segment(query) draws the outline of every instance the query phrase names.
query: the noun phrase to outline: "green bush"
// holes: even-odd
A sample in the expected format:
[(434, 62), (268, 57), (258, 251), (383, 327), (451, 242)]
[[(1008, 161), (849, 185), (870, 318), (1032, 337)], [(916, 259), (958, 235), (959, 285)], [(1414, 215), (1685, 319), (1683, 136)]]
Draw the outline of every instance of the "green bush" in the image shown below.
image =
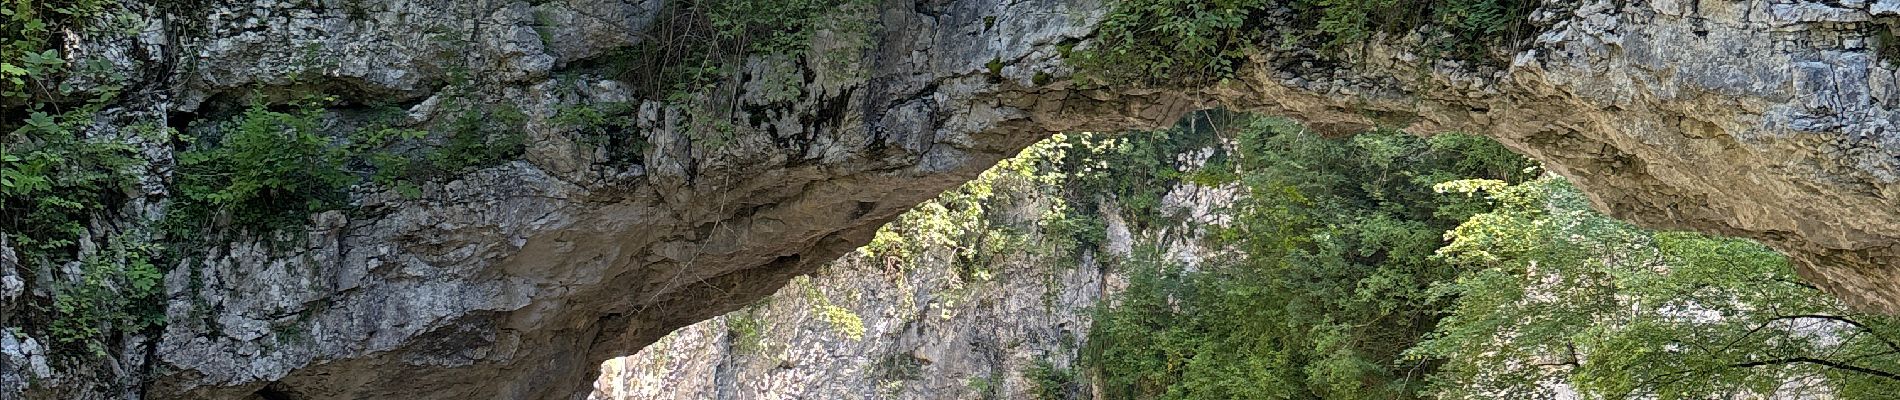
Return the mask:
[(1445, 310), (1446, 317), (1426, 340), (1408, 351), (1408, 359), (1445, 361), (1433, 379), (1440, 399), (1481, 399), (1507, 392), (1530, 398), (1559, 395), (1549, 382), (1569, 382), (1567, 391), (1583, 398), (1645, 398), (1682, 399), (1801, 397), (1800, 393), (1827, 393), (1826, 397), (1861, 399), (1891, 398), (1900, 384), (1900, 346), (1890, 339), (1900, 335), (1900, 319), (1859, 312), (1797, 277), (1788, 258), (1752, 241), (1679, 232), (1657, 232), (1615, 220), (1591, 209), (1587, 197), (1564, 178), (1555, 175), (1517, 184), (1488, 180), (1460, 180), (1437, 186), (1453, 195), (1488, 198), (1493, 209), (1473, 216), (1445, 235), (1450, 242), (1438, 250), (1439, 256), (1465, 270), (1457, 280), (1437, 283), (1432, 291), (1456, 300)]
[(1160, 207), (1162, 197), (1171, 186), (1188, 178), (1190, 174), (1177, 168), (1176, 158), (1182, 154), (1212, 149), (1214, 153), (1212, 162), (1218, 163), (1227, 155), (1218, 145), (1217, 126), (1230, 125), (1229, 115), (1222, 112), (1195, 113), (1182, 123), (1164, 131), (1111, 134), (1080, 133), (1061, 135), (1065, 150), (1060, 165), (1068, 183), (1064, 189), (1082, 215), (1099, 216), (1098, 195), (1114, 198), (1136, 229), (1164, 222)]
[(1024, 372), (1025, 378), (1031, 385), (1031, 398), (1038, 400), (1064, 400), (1077, 398), (1081, 385), (1075, 371), (1058, 367), (1046, 359), (1039, 359), (1031, 368)]
[(518, 158), (526, 148), (526, 135), (522, 131), (526, 117), (519, 109), (508, 105), (489, 107), (464, 107), (459, 115), (449, 126), (445, 144), (429, 153), (427, 157), (434, 167), (438, 176), (460, 174), (476, 168), (490, 166)]
[(554, 117), (549, 120), (550, 124), (558, 128), (574, 130), (580, 135), (580, 142), (603, 150), (609, 163), (623, 166), (641, 163), (648, 144), (643, 134), (635, 129), (633, 113), (637, 110), (631, 103), (609, 103), (600, 105), (572, 106), (559, 109)]
[[(0, 125), (0, 209), (28, 211), (0, 213), (0, 228), (30, 257), (43, 256), (70, 257), (65, 252), (87, 233), (86, 224), (94, 214), (106, 212), (123, 200), (133, 179), (128, 169), (141, 162), (130, 146), (84, 135), (96, 111), (113, 96), (107, 88), (72, 99), (74, 88), (57, 84), (69, 68), (57, 49), (113, 3), (103, 0), (11, 1), (0, 7), (0, 115), (6, 115)], [(56, 99), (80, 104), (48, 104)]]
[(81, 281), (71, 284), (61, 283), (54, 288), (54, 318), (48, 328), (54, 339), (69, 351), (85, 350), (95, 356), (106, 356), (112, 332), (138, 332), (164, 323), (163, 271), (151, 261), (160, 248), (156, 245), (116, 236), (105, 249), (83, 260)]
[(130, 146), (112, 141), (84, 138), (80, 134), (91, 121), (89, 108), (58, 115), (36, 112), (29, 114), (25, 124), (0, 138), (0, 208), (19, 211), (0, 213), (0, 231), (8, 234), (14, 246), (26, 251), (26, 255), (58, 258), (69, 257), (80, 239), (88, 235), (88, 222), (96, 215), (113, 211), (132, 191), (133, 180), (130, 169), (142, 163)]
[(216, 142), (202, 142), (178, 156), (177, 183), (179, 198), (173, 212), (188, 216), (207, 217), (223, 215), (240, 227), (265, 230), (277, 227), (301, 225), (309, 213), (343, 207), (347, 201), (347, 190), (357, 179), (343, 167), (348, 155), (347, 148), (320, 134), (321, 110), (312, 105), (292, 112), (273, 111), (264, 104), (255, 104), (242, 114), (217, 126)]
[(1070, 53), (1079, 68), (1078, 75), (1093, 83), (1105, 83), (1133, 79), (1137, 82), (1180, 82), (1194, 84), (1209, 83), (1232, 75), (1251, 49), (1266, 39), (1266, 32), (1260, 27), (1247, 24), (1262, 19), (1258, 14), (1274, 3), (1269, 0), (1119, 0), (1098, 27), (1095, 49)]
[(1098, 84), (1160, 83), (1209, 84), (1231, 77), (1250, 54), (1274, 47), (1308, 47), (1327, 57), (1343, 59), (1348, 50), (1383, 37), (1400, 37), (1415, 31), (1423, 32), (1423, 48), (1413, 49), (1433, 58), (1440, 57), (1487, 62), (1507, 61), (1492, 56), (1490, 51), (1515, 45), (1535, 32), (1529, 16), (1539, 2), (1528, 0), (1440, 0), (1418, 1), (1378, 0), (1118, 0), (1100, 25), (1094, 49), (1070, 52), (1070, 58), (1078, 67), (1077, 77), (1085, 83)]
[(24, 100), (36, 97), (50, 97), (57, 86), (45, 84), (66, 68), (65, 62), (57, 50), (66, 36), (60, 29), (83, 26), (86, 21), (102, 12), (106, 6), (114, 2), (107, 0), (28, 0), (24, 1), (10, 1), (0, 6), (0, 104), (10, 100)]

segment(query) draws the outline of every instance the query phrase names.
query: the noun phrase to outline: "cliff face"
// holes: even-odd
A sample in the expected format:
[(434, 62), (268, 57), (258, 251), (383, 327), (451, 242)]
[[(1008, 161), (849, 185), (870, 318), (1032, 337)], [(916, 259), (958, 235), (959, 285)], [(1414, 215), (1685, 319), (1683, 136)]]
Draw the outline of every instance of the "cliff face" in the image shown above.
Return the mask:
[[(1299, 49), (1261, 49), (1233, 80), (1210, 88), (1084, 89), (1069, 84), (1063, 53), (1088, 41), (1108, 7), (1093, 0), (953, 0), (864, 4), (835, 10), (839, 24), (816, 30), (802, 54), (752, 55), (707, 90), (670, 100), (629, 80), (613, 51), (646, 44), (667, 9), (660, 0), (309, 2), (255, 1), (115, 3), (102, 18), (135, 24), (71, 33), (61, 55), (122, 76), (123, 94), (85, 122), (90, 138), (128, 143), (143, 161), (127, 202), (87, 225), (88, 243), (152, 225), (175, 203), (177, 143), (140, 137), (131, 126), (177, 127), (186, 135), (236, 112), (248, 92), (275, 101), (324, 92), (324, 129), (334, 137), (373, 112), (369, 103), (395, 107), (414, 126), (449, 125), (446, 103), (508, 105), (518, 110), (527, 149), (517, 159), (407, 189), (361, 184), (350, 195), (348, 210), (311, 215), (305, 228), (219, 241), (165, 264), (163, 329), (117, 334), (87, 362), (48, 354), (53, 339), (20, 328), (0, 337), (0, 392), (38, 398), (577, 398), (585, 395), (601, 361), (635, 352), (672, 330), (740, 307), (870, 240), (879, 225), (1051, 132), (1152, 127), (1192, 109), (1217, 106), (1291, 116), (1344, 133), (1398, 115), (1417, 133), (1459, 129), (1493, 136), (1576, 180), (1603, 210), (1645, 224), (1758, 238), (1794, 255), (1808, 279), (1864, 307), (1900, 313), (1897, 187), (1900, 140), (1890, 133), (1900, 86), (1874, 43), (1899, 7), (1886, 1), (1552, 2), (1537, 17), (1546, 28), (1504, 68), (1423, 60), (1397, 47), (1367, 46), (1352, 65), (1328, 69), (1297, 62)], [(52, 301), (54, 287), (85, 278), (69, 264), (18, 259), (0, 248), (1, 310)], [(612, 134), (638, 138), (642, 145), (616, 154), (555, 119), (572, 106), (625, 105)], [(45, 324), (21, 314), (1, 316), (10, 328)], [(66, 83), (83, 92), (101, 83), (73, 77)]]
[[(1224, 253), (1204, 247), (1206, 235), (1233, 217), (1228, 210), (1241, 190), (1181, 183), (1165, 191), (1152, 213), (1166, 217), (1132, 225), (1112, 198), (1081, 199), (1090, 205), (1068, 203), (1076, 187), (1048, 156), (1058, 143), (1045, 142), (961, 187), (921, 205), (879, 231), (878, 239), (746, 308), (679, 329), (635, 354), (605, 362), (590, 399), (757, 399), (797, 398), (998, 399), (1092, 398), (1093, 384), (1082, 366), (1095, 314), (1126, 284), (1127, 260), (1137, 248), (1159, 250), (1165, 258), (1191, 268)], [(1189, 154), (1177, 158), (1177, 171), (1200, 164)], [(1077, 241), (1077, 234), (1101, 238)]]

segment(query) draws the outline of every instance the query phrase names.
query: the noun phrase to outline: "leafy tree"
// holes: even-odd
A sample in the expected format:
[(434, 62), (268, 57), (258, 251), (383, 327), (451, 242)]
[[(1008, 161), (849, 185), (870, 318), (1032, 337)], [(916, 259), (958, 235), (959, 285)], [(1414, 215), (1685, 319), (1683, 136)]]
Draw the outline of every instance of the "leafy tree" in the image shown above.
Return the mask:
[(1247, 194), (1229, 211), (1236, 220), (1216, 233), (1215, 244), (1235, 251), (1235, 257), (1202, 265), (1196, 272), (1162, 262), (1152, 249), (1131, 258), (1131, 283), (1114, 306), (1103, 311), (1092, 333), (1093, 360), (1105, 382), (1104, 394), (1111, 398), (1207, 399), (1216, 398), (1417, 398), (1437, 360), (1403, 357), (1404, 351), (1433, 329), (1449, 299), (1430, 291), (1434, 283), (1452, 280), (1460, 271), (1434, 255), (1443, 233), (1483, 209), (1481, 200), (1434, 194), (1435, 183), (1478, 177), (1520, 181), (1528, 162), (1493, 143), (1458, 134), (1423, 138), (1388, 132), (1367, 133), (1348, 140), (1325, 139), (1280, 119), (1242, 120), (1231, 156), (1194, 174), (1208, 184), (1237, 186)]
[(1559, 176), (1518, 184), (1489, 180), (1468, 180), (1441, 184), (1440, 189), (1472, 195), (1482, 194), (1496, 203), (1493, 211), (1476, 215), (1446, 235), (1452, 242), (1439, 251), (1444, 260), (1469, 269), (1454, 281), (1442, 282), (1432, 290), (1440, 297), (1457, 299), (1430, 339), (1408, 353), (1415, 359), (1445, 359), (1436, 389), (1447, 398), (1554, 398), (1562, 389), (1572, 389), (1590, 398), (1722, 399), (1766, 395), (1831, 395), (1837, 398), (1867, 399), (1900, 397), (1900, 327), (1894, 318), (1854, 313), (1830, 296), (1797, 279), (1784, 256), (1753, 242), (1687, 233), (1649, 231), (1591, 212), (1583, 195)]

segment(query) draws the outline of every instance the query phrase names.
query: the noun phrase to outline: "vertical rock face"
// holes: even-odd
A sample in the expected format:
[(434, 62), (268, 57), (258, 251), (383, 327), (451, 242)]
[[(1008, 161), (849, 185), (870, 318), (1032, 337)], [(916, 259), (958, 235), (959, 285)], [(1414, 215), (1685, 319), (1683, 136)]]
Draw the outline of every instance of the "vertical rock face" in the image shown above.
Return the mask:
[[(173, 202), (175, 144), (136, 135), (135, 126), (192, 128), (233, 114), (249, 95), (280, 101), (320, 92), (337, 98), (324, 113), (326, 134), (342, 137), (376, 105), (394, 107), (416, 126), (448, 125), (447, 104), (509, 105), (521, 111), (528, 150), (517, 160), (401, 191), (373, 184), (355, 188), (349, 210), (312, 215), (307, 226), (280, 234), (220, 241), (166, 265), (167, 324), (160, 330), (119, 334), (97, 360), (63, 361), (46, 353), (51, 339), (20, 328), (0, 336), (0, 392), (35, 398), (482, 398), (563, 399), (585, 397), (600, 361), (634, 352), (674, 329), (739, 307), (867, 241), (880, 224), (1051, 132), (1146, 127), (1213, 105), (1292, 116), (1344, 132), (1374, 124), (1368, 114), (1405, 115), (1416, 132), (1462, 130), (1491, 135), (1571, 176), (1604, 210), (1642, 223), (1759, 238), (1793, 254), (1810, 280), (1864, 307), (1900, 313), (1899, 222), (1895, 69), (1875, 50), (1896, 9), (1886, 1), (1550, 2), (1538, 17), (1549, 27), (1501, 67), (1427, 60), (1398, 46), (1366, 46), (1353, 63), (1325, 70), (1265, 45), (1235, 80), (1207, 88), (1083, 89), (1071, 85), (1061, 53), (1088, 42), (1108, 6), (1095, 0), (881, 2), (837, 11), (865, 23), (820, 29), (805, 54), (753, 55), (714, 88), (671, 103), (631, 81), (615, 65), (614, 51), (641, 45), (667, 6), (662, 0), (303, 2), (259, 1), (134, 1), (111, 5), (109, 17), (138, 23), (72, 34), (61, 55), (123, 76), (124, 95), (94, 115), (87, 137), (129, 143), (144, 161), (127, 205), (89, 225), (91, 240), (153, 224)], [(51, 301), (54, 282), (82, 279), (73, 268), (0, 256), (0, 311)], [(568, 106), (626, 104), (625, 125), (614, 132), (645, 142), (635, 154), (613, 154), (554, 121)], [(9, 313), (6, 325), (26, 329), (47, 323)], [(102, 82), (71, 78), (72, 89), (98, 89)], [(729, 105), (710, 118), (701, 103)], [(70, 373), (59, 364), (102, 366)]]
[(1047, 255), (1032, 251), (997, 256), (986, 266), (957, 266), (958, 258), (940, 249), (911, 262), (855, 252), (827, 266), (810, 279), (798, 279), (758, 305), (683, 328), (650, 345), (638, 354), (605, 362), (591, 400), (651, 399), (864, 398), (940, 399), (957, 398), (1032, 398), (1036, 367), (1063, 373), (1074, 367), (1085, 343), (1091, 309), (1103, 296), (1109, 282), (1106, 268), (1094, 261), (1094, 252), (1075, 260), (1072, 248)]

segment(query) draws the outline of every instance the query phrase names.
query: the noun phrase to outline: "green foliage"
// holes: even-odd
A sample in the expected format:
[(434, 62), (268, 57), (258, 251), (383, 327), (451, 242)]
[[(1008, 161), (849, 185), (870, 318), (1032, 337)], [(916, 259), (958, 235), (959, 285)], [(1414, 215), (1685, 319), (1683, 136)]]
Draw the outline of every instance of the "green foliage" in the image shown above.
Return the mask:
[(1458, 280), (1439, 283), (1433, 291), (1456, 301), (1449, 315), (1427, 341), (1411, 351), (1414, 357), (1446, 359), (1437, 389), (1447, 398), (1491, 398), (1493, 393), (1552, 394), (1548, 382), (1567, 382), (1588, 398), (1732, 398), (1774, 394), (1831, 394), (1840, 398), (1888, 398), (1900, 387), (1900, 347), (1890, 340), (1900, 334), (1900, 319), (1855, 313), (1831, 297), (1797, 279), (1785, 257), (1751, 241), (1640, 229), (1589, 210), (1587, 199), (1564, 179), (1554, 176), (1520, 184), (1478, 180), (1441, 184), (1442, 191), (1484, 196), (1497, 204), (1494, 211), (1476, 215), (1446, 235), (1453, 241), (1439, 251), (1445, 259), (1469, 269)]
[(1098, 26), (1095, 49), (1070, 53), (1079, 68), (1078, 74), (1097, 83), (1115, 82), (1133, 79), (1137, 82), (1163, 82), (1210, 83), (1233, 75), (1252, 47), (1266, 38), (1263, 28), (1249, 25), (1247, 21), (1260, 19), (1257, 15), (1275, 4), (1270, 0), (1119, 0)]
[(617, 165), (628, 165), (640, 163), (648, 144), (642, 134), (634, 130), (634, 119), (631, 115), (635, 110), (631, 103), (610, 103), (606, 104), (567, 107), (559, 109), (549, 121), (555, 127), (574, 130), (579, 134), (582, 143), (594, 146), (604, 152), (609, 163)]
[(698, 96), (676, 95), (670, 100), (678, 104), (685, 104), (685, 121), (686, 133), (696, 148), (705, 149), (717, 149), (725, 147), (738, 137), (739, 132), (732, 119), (717, 111), (717, 106), (709, 104), (711, 96)]
[(755, 306), (727, 315), (727, 323), (736, 351), (742, 354), (758, 354), (764, 350), (764, 333), (768, 327), (765, 320), (758, 315), (760, 309)]
[(1082, 387), (1077, 373), (1073, 370), (1059, 367), (1045, 359), (1039, 359), (1031, 368), (1024, 372), (1024, 377), (1031, 385), (1030, 394), (1032, 399), (1041, 400), (1064, 400), (1077, 398)]
[(179, 215), (205, 217), (220, 214), (239, 226), (256, 228), (299, 225), (309, 213), (342, 207), (347, 202), (347, 190), (356, 177), (342, 168), (349, 154), (331, 138), (320, 134), (321, 110), (312, 105), (292, 112), (273, 111), (260, 102), (235, 118), (216, 126), (216, 145), (202, 144), (178, 155), (177, 180), (179, 198), (173, 212)]
[[(113, 95), (117, 77), (105, 76), (97, 92), (83, 98), (84, 104), (73, 108), (39, 102), (75, 94), (75, 88), (54, 84), (72, 69), (55, 48), (113, 3), (100, 0), (11, 1), (0, 7), (0, 114), (9, 115), (0, 124), (0, 167), (0, 204), (7, 210), (24, 211), (0, 213), (0, 230), (31, 257), (68, 258), (79, 239), (87, 235), (87, 223), (94, 214), (109, 211), (124, 199), (132, 180), (129, 169), (141, 163), (131, 147), (108, 139), (86, 137), (94, 113)], [(80, 66), (98, 68), (94, 62)]]
[[(863, 251), (901, 268), (919, 262), (931, 249), (951, 249), (952, 262), (959, 267), (959, 275), (965, 282), (984, 281), (992, 276), (991, 268), (1004, 256), (1023, 250), (1038, 250), (1042, 255), (1069, 252), (1100, 241), (1102, 230), (1100, 219), (1078, 216), (1065, 198), (1064, 184), (1069, 178), (1063, 163), (1072, 147), (1062, 134), (1055, 139), (1044, 141), (1026, 149), (1016, 157), (1002, 161), (970, 182), (917, 206), (880, 230)], [(1024, 217), (1008, 211), (1028, 208), (1035, 214)], [(1032, 243), (1028, 239), (1031, 235), (1042, 240)]]
[(433, 151), (426, 154), (426, 158), (434, 169), (430, 172), (437, 176), (461, 174), (476, 168), (494, 165), (518, 158), (526, 148), (526, 135), (521, 131), (527, 117), (516, 107), (504, 104), (490, 107), (461, 106), (458, 116), (448, 125), (446, 143)]
[(1064, 143), (1061, 167), (1066, 176), (1066, 190), (1083, 215), (1099, 216), (1098, 201), (1105, 197), (1114, 199), (1136, 229), (1163, 222), (1165, 216), (1160, 214), (1160, 202), (1167, 189), (1182, 181), (1198, 177), (1191, 171), (1182, 171), (1176, 167), (1176, 159), (1192, 152), (1213, 151), (1208, 162), (1215, 164), (1223, 163), (1228, 155), (1219, 145), (1219, 128), (1235, 124), (1232, 114), (1218, 112), (1196, 113), (1180, 124), (1165, 131), (1140, 133), (1112, 134), (1081, 133), (1064, 135), (1055, 139)]
[(697, 2), (687, 6), (705, 10), (716, 39), (720, 40), (737, 41), (744, 52), (755, 54), (784, 54), (802, 51), (808, 46), (812, 35), (822, 24), (827, 12), (849, 4), (839, 0), (740, 0), (726, 1)]
[(367, 126), (342, 138), (324, 134), (324, 105), (330, 98), (311, 98), (281, 107), (257, 102), (239, 114), (214, 126), (207, 137), (194, 139), (191, 147), (178, 155), (177, 196), (164, 224), (178, 238), (195, 238), (208, 222), (261, 232), (301, 225), (310, 213), (347, 208), (349, 189), (367, 180), (410, 196), (419, 195), (419, 183), (453, 176), (518, 158), (525, 149), (525, 134), (520, 131), (527, 117), (512, 106), (477, 107), (446, 103), (456, 116), (436, 132), (382, 125)]
[(998, 398), (997, 389), (993, 378), (986, 376), (973, 376), (966, 379), (965, 385), (968, 390), (977, 394), (978, 399), (989, 400)]
[(78, 242), (89, 235), (88, 221), (95, 215), (110, 212), (125, 199), (135, 183), (129, 170), (143, 163), (130, 146), (108, 139), (87, 138), (82, 135), (90, 123), (91, 107), (57, 115), (37, 111), (28, 115), (24, 125), (0, 138), (0, 206), (9, 212), (0, 213), (0, 232), (6, 233), (14, 246), (24, 251), (28, 257), (49, 257), (53, 261), (70, 258)]
[(101, 0), (16, 0), (0, 5), (0, 102), (7, 100), (24, 100), (38, 96), (49, 97), (56, 92), (70, 92), (52, 88), (47, 85), (68, 67), (57, 50), (67, 27), (83, 26), (83, 22), (100, 14), (111, 1)]
[(750, 55), (778, 55), (801, 56), (808, 51), (812, 35), (822, 30), (865, 30), (863, 26), (849, 22), (861, 17), (868, 3), (862, 0), (693, 0), (669, 3), (652, 29), (654, 36), (640, 45), (611, 57), (624, 71), (622, 78), (639, 84), (656, 98), (707, 91), (721, 79), (734, 77), (740, 61)]
[[(162, 272), (151, 259), (159, 247), (136, 239), (138, 228), (98, 223), (121, 214), (123, 206), (139, 192), (137, 178), (145, 163), (130, 142), (169, 140), (169, 131), (149, 125), (113, 121), (120, 129), (96, 129), (95, 113), (115, 97), (125, 78), (102, 59), (84, 59), (71, 63), (57, 50), (101, 28), (133, 28), (137, 17), (101, 18), (117, 3), (98, 0), (21, 0), (0, 4), (0, 114), (6, 117), (0, 121), (0, 244), (18, 251), (21, 270), (33, 292), (52, 294), (50, 301), (32, 295), (0, 317), (0, 324), (21, 327), (10, 332), (52, 338), (54, 354), (81, 360), (104, 355), (123, 333), (146, 331), (163, 322)], [(74, 76), (83, 78), (89, 86), (72, 85)]]
[[(692, 0), (668, 2), (650, 29), (648, 39), (635, 46), (601, 57), (604, 66), (617, 71), (615, 78), (633, 84), (647, 99), (658, 99), (683, 108), (687, 132), (695, 148), (704, 151), (723, 148), (737, 140), (744, 131), (733, 121), (742, 87), (752, 89), (767, 103), (786, 103), (806, 95), (807, 70), (792, 67), (803, 63), (814, 71), (856, 74), (851, 68), (858, 52), (870, 43), (871, 2), (864, 0)], [(630, 135), (612, 135), (601, 138), (611, 157), (638, 152), (644, 141)], [(821, 54), (812, 52), (813, 36), (828, 31), (826, 42), (834, 45)], [(633, 108), (623, 107), (615, 112), (602, 112), (603, 116), (627, 118)], [(577, 121), (584, 119), (600, 120), (579, 114), (571, 116)], [(747, 63), (762, 67), (747, 72)]]
[[(1436, 362), (1404, 360), (1401, 354), (1434, 326), (1446, 301), (1429, 290), (1433, 283), (1454, 278), (1458, 269), (1432, 257), (1443, 233), (1473, 213), (1475, 200), (1438, 196), (1431, 185), (1447, 180), (1477, 177), (1517, 180), (1528, 163), (1520, 157), (1482, 159), (1466, 156), (1479, 143), (1457, 135), (1426, 139), (1391, 133), (1366, 133), (1348, 141), (1324, 139), (1279, 119), (1240, 120), (1233, 155), (1208, 167), (1222, 171), (1185, 173), (1209, 184), (1235, 184), (1247, 194), (1229, 211), (1236, 221), (1214, 233), (1216, 244), (1240, 253), (1231, 259), (1211, 261), (1194, 272), (1164, 261), (1154, 248), (1141, 249), (1127, 261), (1131, 280), (1114, 307), (1103, 310), (1092, 330), (1090, 363), (1102, 374), (1106, 398), (1206, 399), (1211, 398), (1418, 398)], [(1495, 142), (1480, 150), (1494, 154)]]
[[(1238, 252), (1234, 259), (1210, 261), (1195, 272), (1164, 261), (1154, 248), (1141, 248), (1128, 261), (1130, 285), (1096, 320), (1088, 361), (1102, 375), (1107, 398), (1496, 398), (1501, 392), (1529, 397), (1550, 396), (1562, 382), (1592, 398), (1716, 398), (1787, 393), (1807, 378), (1808, 393), (1834, 393), (1850, 398), (1878, 398), (1900, 389), (1900, 347), (1889, 341), (1900, 327), (1891, 317), (1857, 314), (1795, 277), (1784, 258), (1753, 242), (1644, 230), (1595, 214), (1582, 195), (1554, 176), (1531, 180), (1529, 164), (1490, 141), (1466, 135), (1440, 135), (1425, 139), (1385, 133), (1362, 134), (1347, 140), (1323, 140), (1284, 122), (1261, 119), (1238, 131), (1233, 154), (1200, 171), (1126, 169), (1103, 175), (1107, 182), (1072, 181), (1101, 192), (1140, 197), (1143, 182), (1117, 189), (1114, 176), (1172, 176), (1208, 185), (1236, 184), (1248, 194), (1231, 209), (1232, 225), (1216, 232), (1218, 245)], [(1140, 165), (1112, 158), (1103, 167)]]
[(158, 252), (158, 246), (129, 238), (114, 237), (103, 251), (90, 255), (81, 263), (82, 275), (78, 282), (56, 284), (53, 308), (54, 318), (48, 328), (54, 339), (70, 351), (83, 349), (96, 356), (106, 356), (112, 332), (138, 332), (164, 323), (163, 273), (151, 260)]
[(898, 381), (915, 380), (923, 377), (922, 362), (908, 353), (900, 352), (890, 352), (881, 358), (874, 367), (878, 372), (879, 379), (886, 381)]
[(1421, 51), (1429, 55), (1481, 61), (1496, 61), (1489, 51), (1517, 43), (1531, 34), (1529, 15), (1538, 2), (1527, 0), (1442, 0), (1420, 1), (1374, 0), (1118, 0), (1099, 26), (1095, 48), (1069, 54), (1084, 82), (1099, 84), (1160, 83), (1208, 84), (1230, 78), (1247, 58), (1270, 46), (1313, 47), (1335, 58), (1343, 57), (1355, 46), (1420, 30), (1424, 41)]
[(1426, 50), (1459, 58), (1478, 59), (1487, 56), (1486, 49), (1509, 44), (1528, 36), (1528, 16), (1538, 3), (1531, 1), (1509, 0), (1443, 0), (1422, 2), (1389, 0), (1310, 0), (1300, 2), (1302, 7), (1320, 15), (1314, 31), (1324, 38), (1323, 45), (1329, 49), (1339, 49), (1360, 44), (1375, 39), (1375, 34), (1404, 35), (1422, 26), (1429, 27)]
[(416, 180), (419, 174), (415, 172), (415, 160), (410, 156), (392, 149), (400, 144), (424, 140), (430, 134), (424, 130), (387, 127), (372, 127), (357, 131), (349, 137), (350, 146), (347, 151), (358, 156), (372, 171), (370, 178), (371, 182), (387, 187), (393, 188), (407, 197), (414, 197), (420, 194)]
[[(1340, 140), (1322, 139), (1284, 121), (1255, 118), (1234, 132), (1231, 154), (1213, 156), (1201, 171), (1177, 171), (1165, 160), (1145, 163), (1119, 158), (1130, 155), (1173, 157), (1179, 150), (1121, 151), (1166, 145), (1086, 141), (1072, 146), (1073, 165), (1121, 169), (1094, 176), (1085, 168), (1067, 183), (1120, 197), (1150, 196), (1141, 189), (1183, 181), (1240, 188), (1246, 194), (1225, 212), (1233, 221), (1214, 231), (1213, 246), (1233, 252), (1190, 269), (1166, 260), (1154, 246), (1141, 246), (1124, 262), (1129, 286), (1098, 314), (1084, 362), (1101, 377), (1104, 398), (1181, 399), (1228, 398), (1553, 398), (1564, 387), (1590, 398), (1704, 399), (1826, 395), (1841, 398), (1891, 398), (1900, 385), (1900, 318), (1857, 313), (1795, 276), (1786, 259), (1756, 242), (1637, 228), (1591, 211), (1585, 197), (1560, 177), (1539, 177), (1528, 162), (1487, 139), (1464, 135), (1410, 136), (1377, 132)], [(1130, 136), (1126, 141), (1183, 139)]]

